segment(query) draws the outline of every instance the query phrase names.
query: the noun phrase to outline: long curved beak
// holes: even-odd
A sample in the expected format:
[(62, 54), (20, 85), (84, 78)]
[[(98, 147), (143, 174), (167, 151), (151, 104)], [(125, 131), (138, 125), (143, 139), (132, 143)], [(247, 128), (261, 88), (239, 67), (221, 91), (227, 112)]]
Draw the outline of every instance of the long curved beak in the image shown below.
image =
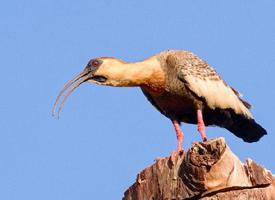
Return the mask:
[[(62, 88), (64, 89), (62, 89), (57, 97), (52, 110), (52, 115), (55, 116), (56, 116), (57, 113), (57, 116), (59, 119), (59, 115), (62, 108), (69, 95), (79, 86), (83, 83), (90, 79), (93, 76), (94, 72), (94, 71), (89, 68), (85, 67), (84, 71), (77, 75)], [(61, 97), (64, 97), (60, 104), (59, 103), (60, 101)], [(56, 110), (58, 105), (59, 104), (59, 107), (56, 114)], [(70, 87), (71, 87), (67, 93), (66, 90)]]

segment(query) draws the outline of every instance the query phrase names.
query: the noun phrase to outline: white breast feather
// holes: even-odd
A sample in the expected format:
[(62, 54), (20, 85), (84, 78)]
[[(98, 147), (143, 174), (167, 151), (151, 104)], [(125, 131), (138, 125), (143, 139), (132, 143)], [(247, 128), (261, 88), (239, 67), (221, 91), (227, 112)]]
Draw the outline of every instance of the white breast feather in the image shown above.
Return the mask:
[(210, 79), (203, 80), (199, 78), (189, 75), (188, 75), (183, 78), (189, 83), (189, 88), (199, 96), (205, 98), (206, 101), (209, 107), (213, 109), (218, 108), (224, 109), (229, 108), (233, 109), (236, 113), (241, 114), (243, 114), (250, 118), (252, 118), (252, 114), (250, 112), (243, 104), (230, 87), (226, 85), (223, 81), (219, 80), (208, 80)]

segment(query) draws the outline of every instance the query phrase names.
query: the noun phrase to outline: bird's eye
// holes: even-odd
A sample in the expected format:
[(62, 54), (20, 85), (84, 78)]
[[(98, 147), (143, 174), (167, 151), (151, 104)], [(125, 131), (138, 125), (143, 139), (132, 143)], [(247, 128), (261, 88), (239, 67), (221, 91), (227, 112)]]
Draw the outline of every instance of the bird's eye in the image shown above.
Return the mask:
[(101, 63), (97, 60), (93, 60), (91, 64), (92, 64), (93, 67), (98, 67), (100, 64)]
[(89, 62), (87, 67), (99, 67), (102, 62), (100, 60), (94, 59)]

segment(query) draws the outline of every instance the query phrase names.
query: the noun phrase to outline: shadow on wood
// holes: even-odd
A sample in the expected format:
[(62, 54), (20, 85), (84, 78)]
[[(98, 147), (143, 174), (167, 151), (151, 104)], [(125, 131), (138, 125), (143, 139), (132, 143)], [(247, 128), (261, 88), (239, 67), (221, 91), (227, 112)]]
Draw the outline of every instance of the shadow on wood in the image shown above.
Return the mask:
[(270, 171), (265, 169), (249, 159), (243, 164), (232, 152), (225, 142), (224, 138), (217, 138), (210, 141), (193, 144), (191, 148), (186, 153), (182, 152), (176, 155), (173, 160), (169, 157), (156, 159), (155, 163), (138, 174), (136, 181), (124, 194), (124, 200), (166, 200), (197, 199), (208, 200), (213, 199), (217, 200), (246, 199), (254, 200), (265, 199), (275, 199), (275, 178)]

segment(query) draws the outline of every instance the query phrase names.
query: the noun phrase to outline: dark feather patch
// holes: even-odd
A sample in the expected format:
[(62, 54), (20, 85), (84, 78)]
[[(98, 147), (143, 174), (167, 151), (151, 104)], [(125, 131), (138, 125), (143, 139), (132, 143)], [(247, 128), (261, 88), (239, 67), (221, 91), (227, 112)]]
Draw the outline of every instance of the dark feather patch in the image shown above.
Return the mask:
[(246, 142), (256, 142), (263, 136), (267, 134), (266, 130), (253, 119), (252, 118), (248, 118), (244, 115), (235, 113), (232, 109), (216, 109), (214, 110), (210, 109), (206, 109), (204, 113), (204, 119), (206, 120), (206, 124), (209, 125), (217, 125), (225, 128), (231, 132), (238, 137), (243, 139)]

